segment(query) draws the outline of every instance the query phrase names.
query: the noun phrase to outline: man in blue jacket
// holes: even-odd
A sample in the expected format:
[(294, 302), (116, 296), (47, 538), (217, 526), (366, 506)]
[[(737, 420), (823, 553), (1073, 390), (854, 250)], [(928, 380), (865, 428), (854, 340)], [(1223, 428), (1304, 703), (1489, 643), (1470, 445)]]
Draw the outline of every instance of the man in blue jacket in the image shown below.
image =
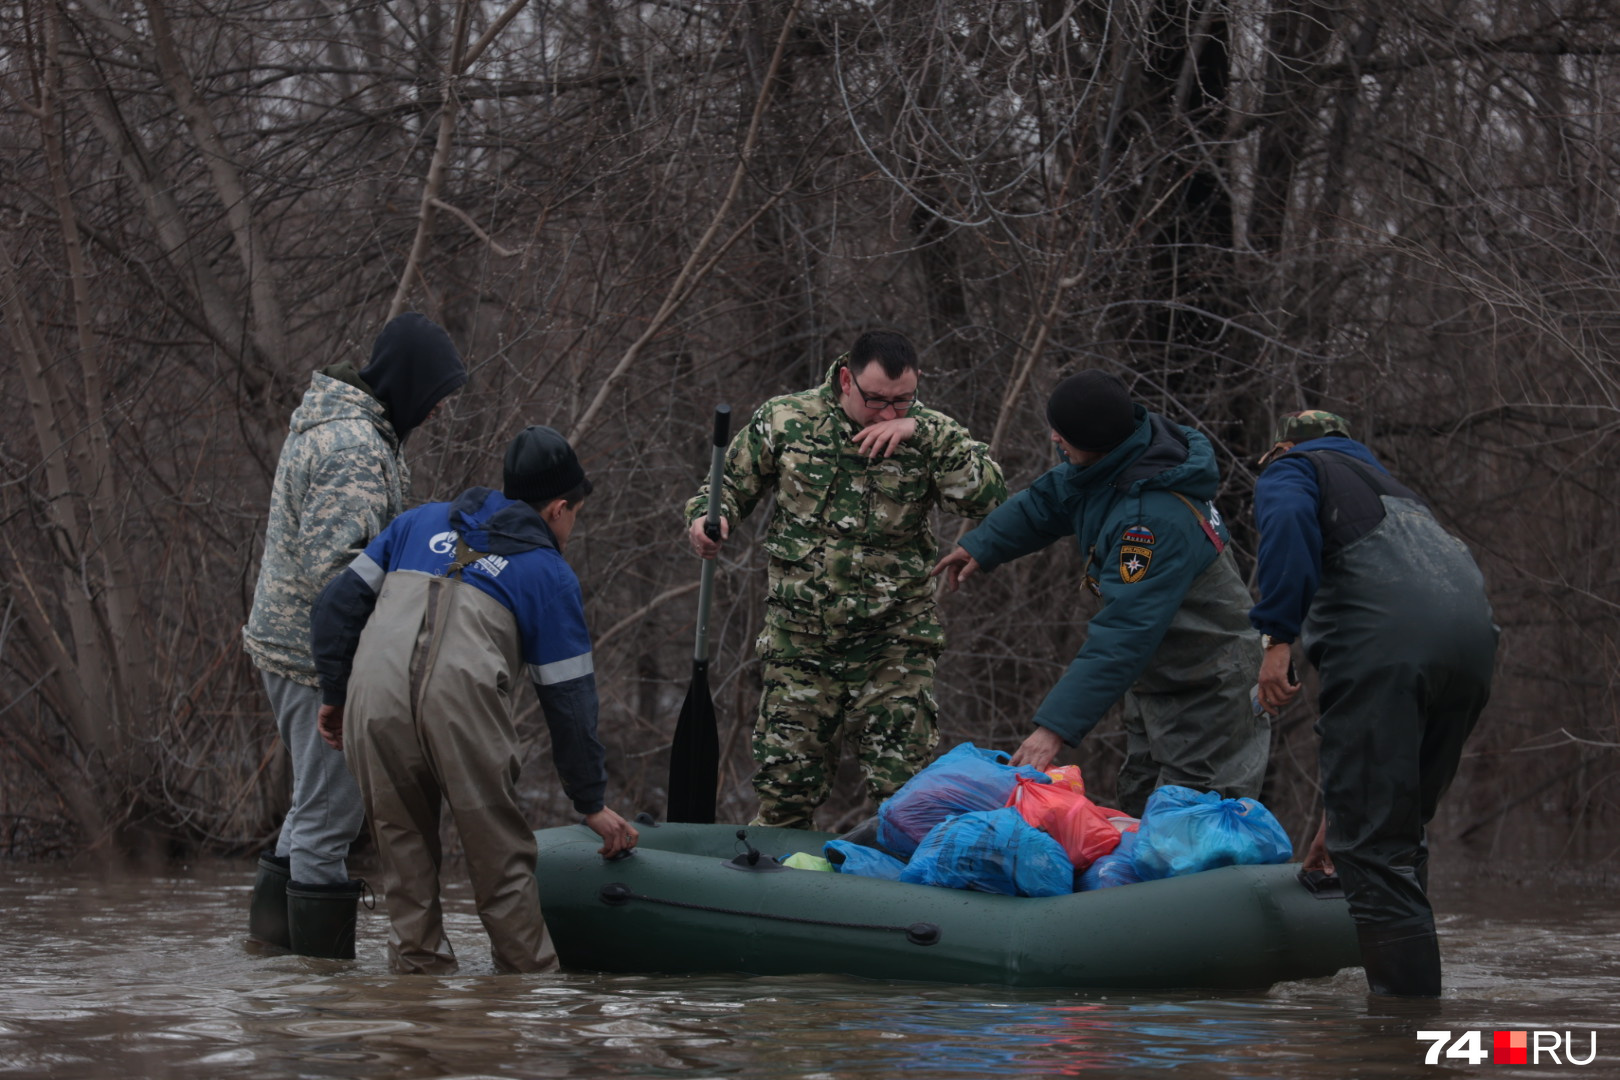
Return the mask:
[(1170, 423), (1133, 402), (1121, 380), (1107, 372), (1092, 369), (1059, 383), (1046, 404), (1052, 437), (1066, 459), (991, 514), (934, 567), (953, 589), (970, 576), (1072, 536), (1085, 560), (1085, 585), (1102, 600), (1077, 656), (1034, 714), (1035, 730), (1016, 751), (1012, 762), (1046, 769), (1063, 744), (1076, 745), (1123, 696), (1127, 744), (1118, 784), (1118, 805), (1139, 816), (1152, 790), (1171, 783), (1232, 797), (1258, 797), (1269, 756), (1270, 718), (1256, 715), (1248, 697), (1259, 665), (1259, 644), (1244, 615), (1251, 601), (1227, 547), (1227, 532), (1211, 501), (1219, 481), (1212, 445), (1200, 432)]
[(344, 752), (361, 790), (378, 850), (390, 922), (389, 957), (393, 971), (444, 974), (457, 969), (454, 953), (444, 935), (439, 897), (441, 796), (449, 805), (464, 847), (478, 910), (489, 936), (497, 971), (553, 971), (558, 963), (542, 918), (535, 875), (536, 847), (515, 792), (521, 764), (514, 714), (520, 682), (532, 680), (548, 725), (555, 764), (574, 807), (602, 838), (604, 857), (634, 848), (638, 832), (605, 804), (604, 751), (596, 736), (598, 703), (591, 647), (578, 580), (561, 555), (591, 486), (566, 440), (552, 428), (536, 426), (521, 432), (506, 451), (503, 492), (473, 487), (452, 502), (426, 505), (399, 516), (323, 591), (312, 611), (312, 641), (322, 692), (321, 734)]
[(1374, 993), (1434, 997), (1441, 991), (1440, 964), (1432, 909), (1426, 895), (1426, 826), (1457, 769), (1462, 748), (1489, 697), (1497, 634), (1480, 572), (1463, 544), (1443, 529), (1420, 498), (1389, 475), (1366, 446), (1349, 438), (1349, 424), (1333, 413), (1312, 410), (1283, 416), (1257, 485), (1255, 507), (1260, 539), (1257, 575), (1262, 600), (1250, 612), (1251, 623), (1266, 636), (1259, 691), (1263, 706), (1280, 711), (1299, 691), (1287, 672), (1295, 639), (1319, 674), (1320, 765), (1325, 815), (1305, 868), (1337, 869), (1355, 919), (1369, 986)]

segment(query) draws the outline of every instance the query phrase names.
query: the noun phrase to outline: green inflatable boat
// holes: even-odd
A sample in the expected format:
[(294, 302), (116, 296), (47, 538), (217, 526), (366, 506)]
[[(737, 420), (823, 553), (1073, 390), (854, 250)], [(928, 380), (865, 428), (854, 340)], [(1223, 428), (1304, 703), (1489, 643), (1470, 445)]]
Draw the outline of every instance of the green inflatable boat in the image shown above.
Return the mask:
[(537, 876), (545, 916), (565, 967), (615, 973), (841, 974), (866, 978), (1016, 986), (1146, 990), (1264, 988), (1278, 981), (1327, 976), (1360, 960), (1354, 929), (1343, 897), (1313, 893), (1297, 880), (1298, 864), (1228, 867), (1182, 877), (1057, 897), (1020, 898), (781, 867), (772, 859), (798, 851), (819, 855), (830, 834), (778, 829), (722, 825), (642, 824), (640, 846), (630, 855), (609, 863), (596, 854), (601, 840), (583, 825), (539, 830)]

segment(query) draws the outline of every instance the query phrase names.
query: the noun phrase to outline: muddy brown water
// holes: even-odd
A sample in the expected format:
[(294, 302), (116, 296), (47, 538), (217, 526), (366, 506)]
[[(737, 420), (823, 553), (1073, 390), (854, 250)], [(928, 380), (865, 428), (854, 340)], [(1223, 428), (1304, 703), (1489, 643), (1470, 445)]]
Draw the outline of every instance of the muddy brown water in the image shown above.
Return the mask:
[[(1581, 880), (1534, 865), (1483, 875), (1469, 866), (1437, 866), (1436, 894), (1447, 973), (1447, 995), (1433, 1006), (1369, 1004), (1359, 969), (1252, 993), (1085, 993), (867, 982), (835, 977), (491, 975), (485, 941), (464, 884), (451, 886), (449, 924), (464, 970), (451, 978), (392, 977), (384, 962), (385, 917), (363, 911), (356, 963), (254, 955), (243, 942), (251, 864), (224, 861), (187, 864), (155, 873), (115, 874), (77, 865), (11, 865), (0, 887), (0, 1077), (348, 1078), (437, 1077), (761, 1077), (765, 1078), (1135, 1076), (1172, 1070), (1176, 1078), (1620, 1076), (1620, 874), (1585, 871)], [(1525, 1065), (1494, 1062), (1494, 1032), (1527, 1031), (1544, 1045)], [(1436, 1065), (1424, 1064), (1430, 1043), (1418, 1031), (1450, 1031)], [(1485, 1059), (1471, 1062), (1468, 1032), (1475, 1032)]]

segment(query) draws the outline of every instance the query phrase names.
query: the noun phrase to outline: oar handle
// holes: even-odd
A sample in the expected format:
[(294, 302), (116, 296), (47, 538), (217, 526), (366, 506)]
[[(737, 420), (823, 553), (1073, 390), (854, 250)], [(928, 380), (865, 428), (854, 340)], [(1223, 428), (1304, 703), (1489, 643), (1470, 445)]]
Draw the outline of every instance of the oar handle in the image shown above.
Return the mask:
[[(720, 528), (724, 458), (729, 441), (731, 413), (729, 406), (722, 404), (715, 408), (713, 431), (713, 443), (708, 491), (708, 506), (704, 530), (711, 540), (719, 541), (721, 535)], [(704, 560), (701, 577), (696, 637), (693, 656), (696, 663), (705, 663), (708, 658), (708, 626), (713, 588), (714, 569), (717, 559)]]
[(713, 540), (720, 540), (719, 522), (721, 515), (721, 499), (718, 494), (722, 486), (725, 451), (729, 442), (731, 411), (728, 405), (722, 404), (716, 407), (714, 417), (708, 507), (704, 532)]

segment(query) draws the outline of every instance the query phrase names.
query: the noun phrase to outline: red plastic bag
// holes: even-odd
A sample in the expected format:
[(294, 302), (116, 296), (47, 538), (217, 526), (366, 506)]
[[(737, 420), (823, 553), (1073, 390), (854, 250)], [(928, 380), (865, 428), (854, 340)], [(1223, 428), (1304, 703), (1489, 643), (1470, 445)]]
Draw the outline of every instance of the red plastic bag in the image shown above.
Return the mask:
[(1080, 765), (1066, 765), (1048, 769), (1045, 774), (1051, 778), (1053, 784), (1064, 785), (1081, 794), (1085, 794), (1085, 787)]
[(1060, 783), (1042, 783), (1019, 778), (1008, 805), (1016, 807), (1027, 823), (1046, 832), (1059, 842), (1078, 872), (1085, 870), (1097, 859), (1112, 852), (1120, 842), (1121, 831), (1112, 819), (1122, 816), (1119, 811), (1097, 806), (1089, 798)]

